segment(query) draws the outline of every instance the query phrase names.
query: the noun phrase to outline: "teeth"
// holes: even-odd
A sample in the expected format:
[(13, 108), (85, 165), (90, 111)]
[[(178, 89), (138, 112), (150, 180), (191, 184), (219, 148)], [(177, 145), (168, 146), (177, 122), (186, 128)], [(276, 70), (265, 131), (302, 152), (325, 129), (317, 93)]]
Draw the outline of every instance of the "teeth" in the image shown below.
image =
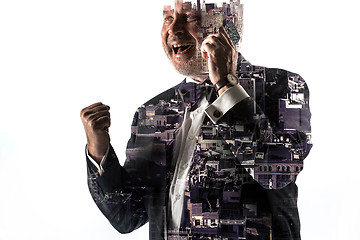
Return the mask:
[(175, 44), (177, 45), (173, 45), (173, 47), (178, 48), (182, 47), (183, 46), (190, 46), (190, 44)]

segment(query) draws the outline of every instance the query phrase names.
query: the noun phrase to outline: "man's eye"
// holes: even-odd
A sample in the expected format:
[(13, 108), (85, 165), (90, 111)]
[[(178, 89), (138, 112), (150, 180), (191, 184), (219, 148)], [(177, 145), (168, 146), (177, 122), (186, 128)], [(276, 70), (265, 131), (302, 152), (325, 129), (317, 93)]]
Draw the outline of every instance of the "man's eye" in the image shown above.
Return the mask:
[(164, 17), (164, 22), (169, 23), (171, 23), (172, 22), (174, 18), (171, 16), (166, 16), (168, 17)]
[(198, 16), (191, 14), (187, 14), (186, 17), (187, 21), (190, 22), (197, 21), (199, 19)]

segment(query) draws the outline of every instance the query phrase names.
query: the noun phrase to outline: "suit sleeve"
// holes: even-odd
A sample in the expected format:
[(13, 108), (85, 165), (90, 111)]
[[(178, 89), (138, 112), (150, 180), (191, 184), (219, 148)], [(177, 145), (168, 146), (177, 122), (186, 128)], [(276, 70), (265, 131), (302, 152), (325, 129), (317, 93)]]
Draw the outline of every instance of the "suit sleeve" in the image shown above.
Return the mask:
[[(303, 168), (303, 162), (312, 147), (311, 138), (309, 99), (309, 91), (307, 85), (300, 75), (283, 70), (262, 68), (239, 78), (241, 88), (249, 94), (246, 98), (242, 92), (238, 91), (240, 101), (235, 101), (233, 96), (221, 96), (223, 102), (231, 102), (235, 104), (224, 108), (222, 104), (217, 103), (218, 99), (206, 110), (209, 117), (218, 127), (221, 134), (240, 163), (251, 175), (254, 179), (267, 189), (280, 189), (295, 181), (297, 175)], [(233, 89), (231, 95), (236, 95), (236, 90), (233, 86), (228, 91)], [(231, 99), (224, 101), (224, 97)]]
[[(121, 166), (114, 150), (111, 145), (102, 165), (102, 172), (93, 164), (86, 154), (87, 163), (88, 185), (92, 197), (96, 204), (104, 215), (117, 230), (121, 233), (128, 233), (144, 225), (148, 220), (148, 214), (147, 203), (155, 191), (153, 185), (149, 184), (148, 180), (143, 178), (149, 170), (149, 165), (148, 161), (152, 154), (153, 138), (148, 138), (142, 139), (132, 132), (127, 148), (125, 165)], [(133, 124), (137, 124), (138, 113), (135, 113)]]
[(107, 219), (108, 219), (115, 229), (122, 233), (128, 233), (138, 228), (147, 222), (148, 218), (145, 206), (146, 191), (140, 187), (132, 185), (132, 180), (129, 173), (126, 168), (121, 166), (112, 147), (110, 147), (109, 153), (107, 159), (107, 166), (101, 176), (92, 163), (87, 158), (88, 166), (88, 186), (92, 197), (96, 204)]

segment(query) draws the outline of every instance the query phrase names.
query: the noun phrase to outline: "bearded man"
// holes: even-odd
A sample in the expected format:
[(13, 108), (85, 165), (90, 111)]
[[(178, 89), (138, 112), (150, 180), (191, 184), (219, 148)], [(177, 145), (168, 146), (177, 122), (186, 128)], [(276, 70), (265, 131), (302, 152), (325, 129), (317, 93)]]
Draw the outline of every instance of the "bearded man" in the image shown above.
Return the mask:
[(132, 133), (127, 146), (125, 165), (121, 166), (111, 145), (109, 133), (110, 119), (109, 106), (98, 102), (80, 111), (87, 138), (86, 157), (88, 165), (89, 188), (94, 201), (113, 226), (121, 233), (128, 233), (150, 221), (150, 239), (300, 239), (300, 225), (297, 207), (297, 188), (294, 182), (311, 147), (310, 138), (310, 115), (308, 99), (309, 93), (304, 80), (298, 75), (284, 70), (253, 66), (238, 53), (234, 44), (240, 35), (235, 35), (235, 41), (229, 37), (240, 24), (237, 13), (240, 3), (231, 1), (222, 5), (193, 3), (176, 0), (172, 6), (164, 6), (161, 35), (164, 51), (175, 69), (187, 77), (181, 83), (149, 100), (136, 111), (131, 129)]

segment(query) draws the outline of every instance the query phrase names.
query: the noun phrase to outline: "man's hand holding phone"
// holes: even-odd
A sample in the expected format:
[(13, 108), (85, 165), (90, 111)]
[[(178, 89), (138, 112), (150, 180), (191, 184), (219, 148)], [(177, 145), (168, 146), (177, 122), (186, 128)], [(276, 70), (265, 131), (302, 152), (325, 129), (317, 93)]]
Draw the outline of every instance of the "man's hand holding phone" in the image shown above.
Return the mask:
[(221, 26), (218, 34), (212, 34), (206, 37), (202, 44), (201, 49), (201, 53), (203, 58), (208, 60), (209, 72), (209, 76), (212, 83), (215, 84), (220, 80), (230, 73), (234, 75), (236, 74), (237, 60), (238, 55), (236, 49), (229, 36), (226, 32), (223, 26)]

